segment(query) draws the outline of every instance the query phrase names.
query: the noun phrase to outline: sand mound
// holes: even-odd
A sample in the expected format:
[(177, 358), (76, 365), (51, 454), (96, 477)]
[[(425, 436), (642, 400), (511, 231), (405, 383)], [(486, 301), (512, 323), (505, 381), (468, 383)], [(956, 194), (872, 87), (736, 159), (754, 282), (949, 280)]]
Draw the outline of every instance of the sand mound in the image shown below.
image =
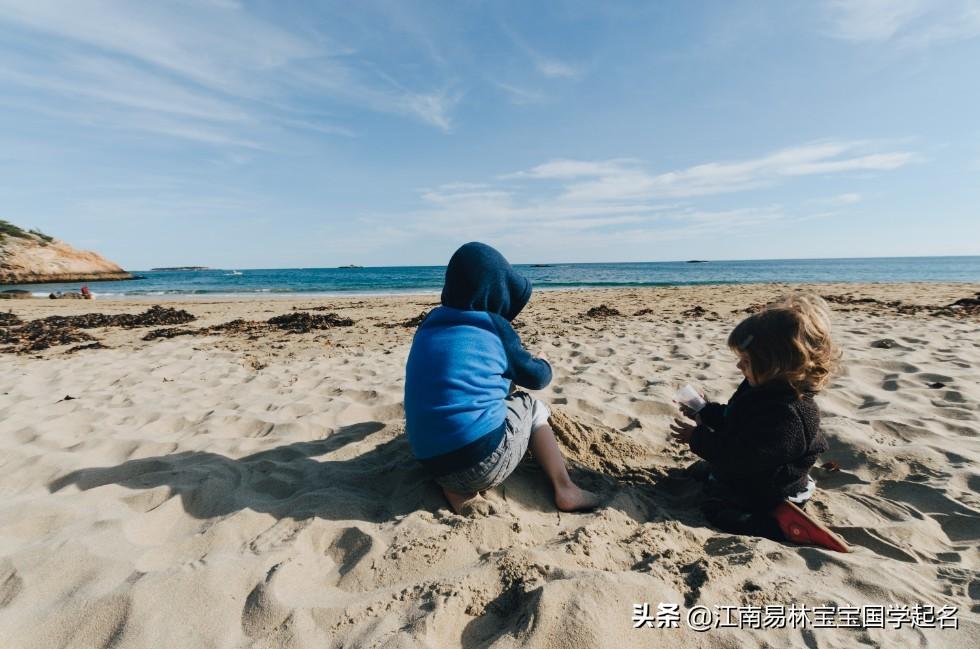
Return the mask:
[(624, 481), (650, 481), (654, 473), (651, 467), (653, 460), (651, 450), (647, 447), (637, 443), (624, 434), (611, 428), (600, 425), (591, 425), (570, 416), (558, 408), (552, 408), (552, 414), (549, 421), (569, 462), (601, 474)]

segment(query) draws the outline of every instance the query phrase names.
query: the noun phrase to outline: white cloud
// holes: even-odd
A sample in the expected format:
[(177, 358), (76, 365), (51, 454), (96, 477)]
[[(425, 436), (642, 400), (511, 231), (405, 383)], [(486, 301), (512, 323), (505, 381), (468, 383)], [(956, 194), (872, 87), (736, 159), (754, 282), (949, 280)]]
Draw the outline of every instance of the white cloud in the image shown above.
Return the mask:
[(861, 201), (863, 198), (860, 193), (850, 192), (848, 193), (843, 193), (824, 200), (824, 203), (839, 206), (855, 204)]
[(325, 94), (343, 101), (379, 112), (412, 117), (446, 132), (452, 129), (451, 112), (461, 98), (459, 94), (444, 90), (429, 92), (417, 92), (406, 90), (385, 75), (379, 75), (377, 82), (366, 83), (359, 74), (347, 68), (315, 62), (291, 73), (291, 79), (300, 92), (309, 95)]
[(541, 53), (536, 46), (532, 46), (521, 36), (515, 31), (504, 25), (502, 29), (516, 46), (526, 54), (534, 64), (536, 70), (542, 75), (549, 78), (578, 79), (583, 75), (583, 69), (565, 61)]
[(319, 53), (316, 47), (266, 22), (256, 19), (232, 6), (200, 5), (175, 10), (164, 3), (135, 3), (107, 0), (74, 0), (70, 3), (53, 0), (33, 0), (27, 3), (16, 0), (0, 0), (0, 14), (2, 20), (118, 55), (123, 55), (166, 70), (209, 87), (241, 95), (255, 95), (260, 90), (246, 72), (282, 66), (292, 60), (313, 56)]
[[(591, 259), (589, 249), (637, 250), (639, 246), (722, 235), (734, 237), (755, 236), (764, 227), (788, 227), (794, 223), (834, 214), (833, 209), (861, 201), (861, 195), (855, 192), (805, 202), (790, 210), (777, 203), (708, 210), (691, 202), (701, 196), (735, 192), (811, 175), (889, 171), (912, 161), (914, 154), (902, 151), (877, 151), (873, 141), (824, 141), (780, 150), (757, 158), (731, 162), (712, 162), (658, 174), (647, 172), (642, 161), (629, 158), (605, 160), (554, 159), (520, 172), (498, 176), (494, 182), (453, 183), (420, 190), (421, 206), (412, 212), (368, 217), (364, 228), (371, 232), (397, 223), (402, 241), (479, 239), (515, 250), (529, 250), (536, 242), (547, 241), (549, 250), (568, 250), (570, 255)], [(379, 239), (376, 249), (381, 250), (387, 244)]]
[[(240, 3), (227, 1), (164, 3), (136, 3), (119, 0), (74, 0), (68, 3), (51, 0), (0, 0), (0, 34), (10, 36), (0, 48), (0, 80), (17, 86), (39, 106), (62, 102), (65, 97), (83, 102), (79, 107), (94, 124), (114, 123), (119, 111), (128, 111), (129, 124), (170, 122), (167, 129), (146, 129), (185, 138), (188, 133), (221, 133), (190, 139), (234, 146), (236, 142), (250, 142), (270, 135), (264, 126), (279, 125), (331, 135), (351, 135), (350, 129), (333, 121), (298, 114), (297, 106), (337, 102), (372, 111), (407, 117), (448, 133), (452, 127), (452, 112), (460, 97), (444, 87), (418, 89), (385, 73), (377, 64), (367, 64), (353, 49), (308, 30), (289, 30), (251, 14)], [(104, 107), (102, 119), (96, 115)]]
[(976, 0), (828, 0), (827, 7), (832, 26), (832, 34), (838, 38), (859, 42), (895, 42), (903, 46), (914, 47), (927, 47), (937, 43), (967, 39), (980, 35), (980, 2)]
[(568, 159), (557, 159), (542, 164), (525, 171), (508, 174), (503, 177), (511, 178), (564, 179), (582, 177), (604, 176), (623, 173), (628, 165), (637, 161), (629, 159), (618, 159), (603, 161), (587, 161)]
[(46, 62), (34, 61), (8, 54), (0, 62), (0, 78), (11, 84), (49, 92), (68, 98), (90, 100), (122, 108), (164, 113), (213, 121), (243, 122), (248, 120), (248, 113), (233, 103), (201, 92), (161, 76), (149, 74), (126, 62), (97, 56), (60, 57)]
[(788, 148), (758, 158), (732, 162), (712, 162), (659, 174), (650, 173), (631, 160), (588, 161), (560, 159), (508, 176), (512, 178), (545, 178), (569, 180), (562, 198), (567, 201), (590, 202), (594, 201), (684, 198), (748, 190), (774, 184), (782, 178), (823, 174), (833, 174), (857, 171), (884, 171), (896, 169), (914, 160), (914, 154), (906, 151), (870, 152), (871, 143), (859, 141), (829, 141)]

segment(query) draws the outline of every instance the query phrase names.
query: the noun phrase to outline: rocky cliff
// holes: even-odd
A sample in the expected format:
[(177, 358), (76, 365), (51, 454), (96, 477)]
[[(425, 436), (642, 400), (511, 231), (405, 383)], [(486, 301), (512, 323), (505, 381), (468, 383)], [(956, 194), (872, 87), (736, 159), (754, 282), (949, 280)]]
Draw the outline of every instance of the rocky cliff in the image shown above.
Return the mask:
[(115, 264), (93, 252), (78, 250), (61, 241), (35, 230), (27, 231), (0, 219), (0, 284), (15, 284), (133, 279), (131, 275)]

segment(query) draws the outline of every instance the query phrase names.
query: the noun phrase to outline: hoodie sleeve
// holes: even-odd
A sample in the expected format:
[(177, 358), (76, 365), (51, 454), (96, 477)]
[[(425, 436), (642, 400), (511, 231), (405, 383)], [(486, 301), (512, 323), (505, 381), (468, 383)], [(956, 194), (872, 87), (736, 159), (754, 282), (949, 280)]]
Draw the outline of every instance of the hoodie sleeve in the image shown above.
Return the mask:
[(534, 358), (524, 347), (519, 337), (509, 322), (494, 313), (490, 315), (504, 348), (507, 360), (507, 369), (503, 376), (520, 386), (533, 390), (543, 389), (552, 381), (552, 371), (546, 360)]

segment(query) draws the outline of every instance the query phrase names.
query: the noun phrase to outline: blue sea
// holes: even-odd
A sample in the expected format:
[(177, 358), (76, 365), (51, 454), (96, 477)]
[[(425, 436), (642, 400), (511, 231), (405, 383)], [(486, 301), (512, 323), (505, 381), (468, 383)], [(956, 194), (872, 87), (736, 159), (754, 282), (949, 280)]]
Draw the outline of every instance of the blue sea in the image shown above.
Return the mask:
[[(934, 257), (737, 261), (563, 264), (517, 266), (533, 283), (537, 290), (597, 287), (628, 287), (785, 282), (793, 283), (866, 282), (980, 282), (980, 256)], [(143, 278), (129, 281), (92, 282), (89, 287), (98, 298), (113, 298), (164, 296), (184, 297), (197, 296), (270, 296), (386, 294), (435, 292), (441, 289), (445, 266), (419, 266), (414, 267), (317, 268), (311, 269), (217, 269), (182, 271), (131, 271)], [(2, 286), (26, 289), (41, 297), (55, 291), (78, 291), (80, 283)]]

